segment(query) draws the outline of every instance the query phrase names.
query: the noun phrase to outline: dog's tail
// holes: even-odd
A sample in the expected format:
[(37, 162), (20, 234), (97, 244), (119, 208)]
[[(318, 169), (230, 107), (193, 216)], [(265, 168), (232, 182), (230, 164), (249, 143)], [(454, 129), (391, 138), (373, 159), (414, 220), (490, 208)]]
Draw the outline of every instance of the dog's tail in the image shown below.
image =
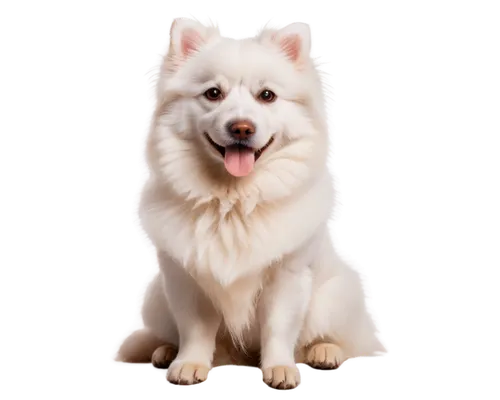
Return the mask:
[(147, 329), (142, 329), (134, 332), (126, 338), (119, 349), (115, 359), (117, 361), (132, 363), (147, 363), (151, 362), (152, 355), (155, 350), (166, 343), (155, 336)]

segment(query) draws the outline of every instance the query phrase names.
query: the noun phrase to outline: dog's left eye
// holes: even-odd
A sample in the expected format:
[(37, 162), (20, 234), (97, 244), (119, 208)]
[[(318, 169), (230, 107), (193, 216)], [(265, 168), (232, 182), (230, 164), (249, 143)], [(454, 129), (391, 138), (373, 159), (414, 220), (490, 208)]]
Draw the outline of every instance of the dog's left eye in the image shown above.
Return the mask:
[(258, 98), (260, 101), (269, 103), (275, 101), (277, 96), (276, 95), (275, 93), (270, 90), (266, 89), (265, 88), (258, 96)]
[(216, 101), (221, 99), (222, 98), (222, 94), (221, 90), (215, 87), (213, 87), (204, 92), (204, 96), (209, 100), (212, 101)]

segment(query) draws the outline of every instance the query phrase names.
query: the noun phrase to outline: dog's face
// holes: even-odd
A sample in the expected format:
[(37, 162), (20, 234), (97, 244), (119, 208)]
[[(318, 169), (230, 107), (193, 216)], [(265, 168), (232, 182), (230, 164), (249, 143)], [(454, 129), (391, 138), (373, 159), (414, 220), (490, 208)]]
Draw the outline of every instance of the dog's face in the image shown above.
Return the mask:
[[(289, 145), (314, 134), (318, 130), (313, 121), (322, 120), (322, 98), (320, 84), (309, 56), (310, 42), (309, 27), (304, 24), (293, 24), (279, 31), (265, 31), (257, 38), (241, 40), (222, 38), (215, 29), (206, 27), (194, 21), (182, 19), (175, 21), (172, 27), (170, 48), (164, 64), (158, 92), (160, 101), (167, 110), (162, 110), (171, 128), (180, 138), (195, 141), (199, 150), (207, 157), (225, 167), (226, 172), (235, 177), (241, 177), (249, 175), (267, 160), (280, 157), (280, 152)], [(290, 157), (286, 151), (282, 155)]]
[[(273, 53), (267, 52), (265, 48), (253, 41), (240, 42), (233, 40), (224, 39), (200, 53), (199, 57), (192, 63), (194, 67), (189, 76), (194, 81), (198, 82), (196, 90), (197, 96), (192, 99), (191, 109), (196, 133), (204, 137), (209, 145), (207, 150), (215, 157), (223, 160), (227, 171), (234, 176), (244, 176), (249, 174), (260, 157), (273, 150), (271, 146), (276, 136), (283, 132), (287, 112), (295, 107), (295, 103), (285, 100), (291, 96), (286, 90), (285, 85), (277, 72), (284, 69), (286, 73), (289, 66)], [(199, 69), (198, 65), (205, 66)], [(281, 68), (276, 68), (281, 63)]]

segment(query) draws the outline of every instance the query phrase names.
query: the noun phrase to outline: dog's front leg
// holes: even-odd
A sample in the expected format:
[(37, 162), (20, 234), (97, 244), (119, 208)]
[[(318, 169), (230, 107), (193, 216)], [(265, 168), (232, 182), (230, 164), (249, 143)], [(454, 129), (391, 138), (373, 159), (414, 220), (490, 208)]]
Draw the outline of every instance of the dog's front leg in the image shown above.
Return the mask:
[(161, 269), (164, 279), (165, 294), (179, 333), (179, 350), (177, 356), (168, 369), (167, 378), (171, 383), (186, 385), (195, 384), (205, 380), (211, 367), (215, 348), (216, 335), (222, 318), (215, 309), (210, 299), (206, 296), (193, 278), (180, 266), (164, 253), (160, 253), (159, 257)]
[(261, 365), (264, 381), (271, 387), (281, 389), (290, 389), (296, 387), (300, 382), (300, 375), (295, 363), (294, 352), (309, 302), (311, 293), (312, 278), (307, 259), (304, 255), (289, 257), (277, 270), (271, 281), (264, 289), (259, 304), (259, 320), (261, 328)]

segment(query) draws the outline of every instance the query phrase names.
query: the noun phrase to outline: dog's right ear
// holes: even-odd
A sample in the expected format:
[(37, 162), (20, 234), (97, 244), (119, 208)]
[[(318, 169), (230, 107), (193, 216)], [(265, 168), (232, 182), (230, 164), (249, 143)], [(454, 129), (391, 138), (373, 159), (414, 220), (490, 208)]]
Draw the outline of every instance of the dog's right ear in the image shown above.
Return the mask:
[(165, 63), (170, 65), (168, 67), (175, 69), (183, 63), (184, 61), (197, 52), (206, 44), (213, 39), (219, 37), (219, 32), (217, 27), (208, 27), (195, 20), (184, 18), (178, 18), (173, 21), (170, 31), (170, 45), (168, 54)]

